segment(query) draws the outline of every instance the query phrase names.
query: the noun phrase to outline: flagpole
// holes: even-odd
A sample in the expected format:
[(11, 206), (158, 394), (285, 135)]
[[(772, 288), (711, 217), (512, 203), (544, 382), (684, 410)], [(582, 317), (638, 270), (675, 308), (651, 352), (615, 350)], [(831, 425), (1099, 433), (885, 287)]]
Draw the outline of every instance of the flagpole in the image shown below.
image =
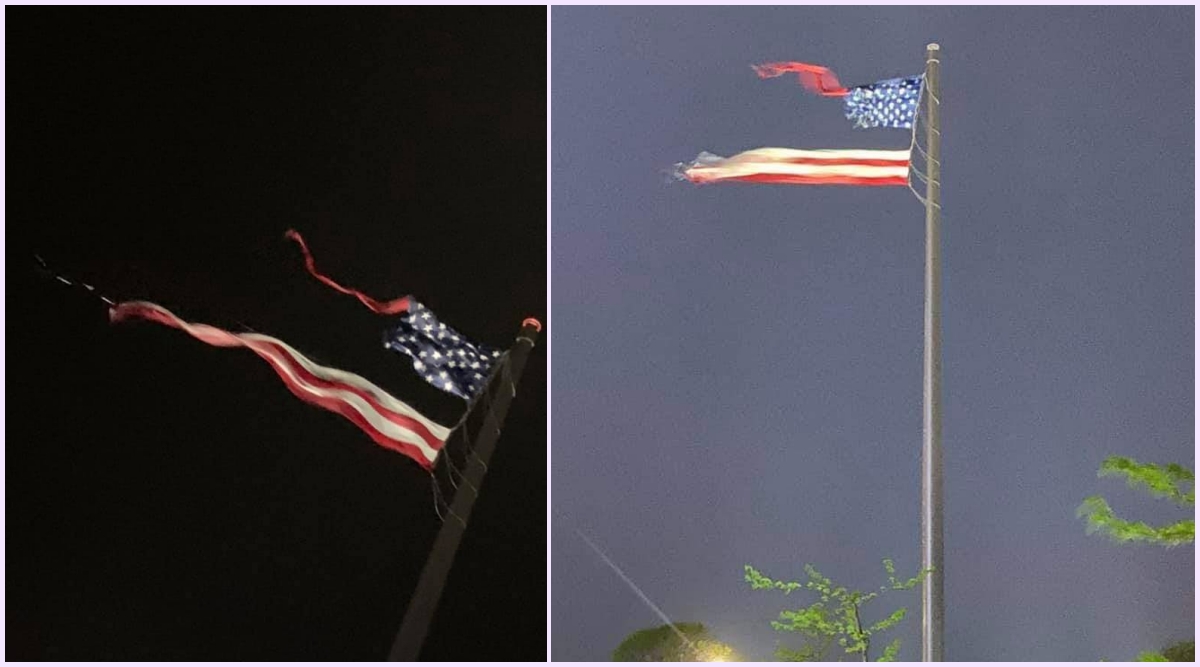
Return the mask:
[(939, 101), (940, 46), (932, 42), (927, 47), (925, 78), (927, 113), (925, 300), (924, 305), (923, 425), (921, 537), (922, 570), (933, 570), (922, 582), (922, 662), (939, 662), (943, 660), (943, 580), (943, 462), (941, 440), (941, 341), (940, 152)]
[(469, 456), (466, 470), (422, 572), (388, 656), (389, 661), (417, 661), (467, 523), (510, 404), (528, 356), (540, 333), (541, 325), (531, 318), (525, 321), (513, 347), (508, 352), (507, 364), (498, 371), (486, 390), (491, 394), (476, 403), (474, 410), (484, 410), (483, 423), (473, 445), (474, 456)]

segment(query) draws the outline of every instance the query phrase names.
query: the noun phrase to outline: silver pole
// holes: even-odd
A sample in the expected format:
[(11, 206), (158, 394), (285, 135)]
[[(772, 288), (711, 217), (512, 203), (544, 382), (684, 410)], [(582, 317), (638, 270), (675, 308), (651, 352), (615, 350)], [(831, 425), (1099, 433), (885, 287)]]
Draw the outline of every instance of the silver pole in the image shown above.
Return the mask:
[(925, 266), (923, 401), (922, 493), (921, 534), (922, 568), (933, 571), (922, 582), (922, 662), (939, 662), (943, 660), (943, 622), (944, 618), (943, 583), (943, 469), (941, 439), (941, 326), (940, 171), (939, 86), (940, 46), (932, 42), (927, 47), (925, 78), (927, 133), (926, 245)]
[[(541, 329), (540, 323), (530, 318), (525, 320), (509, 355), (506, 365), (495, 370), (495, 376), (484, 391), (493, 393), (480, 399), (472, 410), (486, 410), (473, 446), (474, 456), (468, 459), (467, 468), (463, 477), (466, 483), (455, 492), (448, 515), (444, 520), (408, 605), (388, 656), (389, 661), (414, 662), (418, 660), (470, 516), (510, 404), (516, 394), (516, 385), (522, 374), (529, 354), (536, 342)], [(448, 457), (451, 453), (447, 452), (441, 456)]]

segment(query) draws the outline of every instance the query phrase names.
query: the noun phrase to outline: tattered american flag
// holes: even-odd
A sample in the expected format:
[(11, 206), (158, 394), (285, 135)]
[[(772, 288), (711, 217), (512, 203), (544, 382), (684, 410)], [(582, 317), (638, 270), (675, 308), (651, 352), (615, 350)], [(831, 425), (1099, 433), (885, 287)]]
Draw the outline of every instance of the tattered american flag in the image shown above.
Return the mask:
[(817, 185), (900, 186), (908, 184), (910, 150), (806, 150), (779, 148), (760, 148), (743, 152), (728, 158), (702, 152), (692, 163), (677, 165), (678, 177), (697, 183), (735, 181), (759, 183)]
[(796, 73), (802, 86), (811, 91), (826, 97), (844, 97), (846, 118), (852, 121), (857, 128), (912, 128), (916, 118), (923, 79), (922, 75), (882, 80), (875, 83), (846, 88), (840, 84), (835, 74), (829, 69), (822, 66), (796, 62), (779, 62), (752, 66), (760, 78), (771, 78), (787, 73)]
[(303, 401), (341, 415), (352, 422), (379, 445), (408, 456), (427, 469), (431, 469), (451, 430), (428, 419), (361, 376), (315, 363), (282, 341), (272, 337), (255, 333), (232, 333), (212, 326), (185, 322), (164, 308), (153, 303), (135, 301), (119, 303), (110, 310), (110, 319), (114, 322), (136, 318), (152, 321), (179, 329), (210, 345), (221, 347), (246, 347), (268, 362), (292, 393)]
[(320, 281), (338, 291), (355, 297), (370, 310), (381, 315), (401, 315), (400, 324), (385, 332), (383, 341), (385, 347), (412, 357), (414, 370), (429, 383), (440, 389), (470, 401), (486, 384), (492, 368), (503, 356), (502, 351), (472, 343), (461, 334), (439, 321), (433, 313), (410, 295), (386, 301), (380, 301), (356, 289), (345, 287), (316, 270), (314, 260), (302, 236), (294, 230), (288, 230), (286, 237), (298, 243), (304, 256), (307, 271)]

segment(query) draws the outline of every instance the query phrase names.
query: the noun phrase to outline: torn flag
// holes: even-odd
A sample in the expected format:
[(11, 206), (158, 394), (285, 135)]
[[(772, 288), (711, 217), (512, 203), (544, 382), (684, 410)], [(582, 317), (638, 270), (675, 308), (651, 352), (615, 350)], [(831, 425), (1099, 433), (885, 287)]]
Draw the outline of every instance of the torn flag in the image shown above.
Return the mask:
[(923, 75), (889, 79), (850, 88), (843, 87), (833, 72), (826, 67), (796, 62), (781, 62), (752, 66), (760, 78), (773, 78), (789, 72), (796, 73), (802, 86), (811, 91), (827, 97), (843, 97), (845, 101), (845, 115), (856, 127), (863, 128), (885, 127), (892, 128), (912, 128), (918, 111)]
[(304, 256), (306, 269), (318, 280), (338, 291), (355, 297), (372, 311), (382, 315), (402, 315), (399, 325), (384, 334), (384, 347), (412, 356), (415, 371), (429, 383), (438, 388), (470, 401), (486, 384), (493, 366), (502, 356), (502, 351), (473, 343), (437, 319), (431, 311), (410, 296), (406, 296), (382, 302), (355, 289), (344, 287), (316, 270), (313, 258), (301, 235), (293, 230), (288, 230), (286, 237), (299, 243)]
[(780, 148), (758, 148), (726, 158), (708, 153), (702, 153), (690, 163), (676, 165), (678, 177), (696, 183), (707, 183), (727, 181), (784, 184), (887, 186), (908, 184), (910, 150), (804, 150)]
[(379, 445), (408, 456), (427, 469), (433, 469), (437, 457), (451, 430), (432, 421), (362, 377), (352, 373), (316, 364), (281, 340), (256, 333), (232, 333), (212, 326), (185, 322), (164, 308), (153, 303), (136, 301), (118, 303), (110, 310), (110, 320), (116, 322), (136, 318), (146, 319), (179, 329), (210, 345), (221, 347), (246, 347), (268, 362), (292, 393), (303, 401), (341, 415), (356, 425)]

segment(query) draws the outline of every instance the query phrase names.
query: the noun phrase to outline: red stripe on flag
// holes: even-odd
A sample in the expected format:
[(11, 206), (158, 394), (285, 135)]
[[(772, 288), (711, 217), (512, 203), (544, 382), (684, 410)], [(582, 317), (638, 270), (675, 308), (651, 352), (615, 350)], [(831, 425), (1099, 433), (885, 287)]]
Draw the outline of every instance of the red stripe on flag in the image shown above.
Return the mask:
[[(205, 343), (220, 347), (246, 347), (268, 362), (290, 391), (301, 400), (341, 415), (356, 425), (380, 446), (405, 454), (427, 469), (431, 469), (443, 444), (445, 439), (434, 434), (430, 427), (445, 429), (421, 417), (410, 407), (395, 399), (367, 380), (351, 373), (321, 366), (292, 350), (281, 341), (259, 334), (236, 334), (208, 325), (187, 323), (160, 306), (146, 302), (127, 302), (116, 305), (110, 312), (110, 318), (115, 322), (134, 317), (139, 317), (182, 330)], [(321, 375), (343, 377), (342, 382)], [(395, 402), (396, 409), (387, 407), (386, 402)]]
[(806, 150), (771, 148), (760, 148), (742, 152), (729, 158), (703, 153), (689, 165), (679, 165), (678, 175), (694, 183), (709, 183), (729, 181), (784, 184), (815, 185), (899, 186), (908, 184), (909, 168), (909, 150)]
[[(408, 456), (426, 469), (432, 469), (435, 459), (430, 459), (427, 454), (414, 444), (388, 436), (373, 426), (366, 417), (345, 402), (333, 397), (320, 395), (305, 391), (290, 380), (284, 368), (283, 357), (259, 353), (273, 368), (283, 381), (285, 385), (295, 396), (303, 401), (343, 416), (357, 426), (379, 445)], [(434, 439), (424, 443), (432, 449), (439, 451), (444, 442)], [(388, 420), (388, 414), (380, 413), (384, 418)], [(250, 347), (257, 353), (257, 349)]]
[[(877, 186), (905, 186), (909, 180), (905, 177), (878, 177), (874, 178), (839, 175), (826, 175), (822, 176), (760, 173), (737, 176), (722, 177), (714, 180), (782, 184), (844, 185)], [(704, 178), (693, 178), (693, 182), (705, 182)]]
[(829, 166), (871, 166), (894, 167), (909, 167), (909, 160), (867, 159), (839, 158), (835, 159), (827, 158), (788, 158), (777, 161), (781, 163)]
[(324, 379), (313, 374), (294, 360), (291, 353), (280, 345), (270, 342), (256, 340), (246, 345), (265, 358), (268, 357), (258, 351), (257, 346), (262, 345), (274, 351), (273, 356), (287, 359), (290, 363), (289, 367), (295, 374), (309, 384), (317, 387), (350, 392), (360, 397), (389, 422), (412, 431), (428, 443), (438, 443), (437, 446), (429, 445), (434, 449), (440, 449), (441, 442), (425, 425), (410, 417), (392, 412), (384, 406), (370, 393), (353, 386)]

